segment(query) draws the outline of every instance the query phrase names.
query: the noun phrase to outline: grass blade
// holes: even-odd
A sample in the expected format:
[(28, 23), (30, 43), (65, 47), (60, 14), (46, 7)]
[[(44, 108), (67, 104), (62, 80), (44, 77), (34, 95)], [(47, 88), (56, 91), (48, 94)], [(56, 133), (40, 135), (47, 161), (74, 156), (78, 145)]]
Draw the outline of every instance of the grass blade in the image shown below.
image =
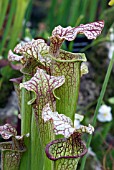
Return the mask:
[(71, 2), (72, 4), (71, 0), (66, 0), (68, 1), (64, 0), (61, 2), (60, 8), (58, 12), (59, 16), (57, 21), (57, 25), (63, 25), (61, 26), (66, 27), (68, 23), (67, 24), (70, 10)]
[(2, 28), (3, 24), (5, 18), (8, 5), (9, 0), (2, 0), (0, 3), (1, 7), (0, 8), (1, 8), (0, 15), (0, 30)]
[(77, 20), (80, 15), (80, 0), (74, 0), (71, 7), (69, 21), (69, 25), (74, 26)]
[(14, 0), (12, 1), (11, 2), (11, 6), (8, 18), (6, 27), (5, 28), (1, 43), (0, 44), (0, 53), (2, 56), (2, 53), (4, 49), (3, 49), (7, 39), (11, 24), (15, 10), (16, 5), (16, 1)]
[(18, 37), (21, 32), (23, 22), (26, 9), (29, 2), (29, 0), (17, 0), (17, 4), (15, 16), (13, 26), (11, 32), (12, 35), (9, 43), (7, 48), (7, 52), (10, 50), (8, 49), (13, 49), (16, 43)]
[(47, 19), (48, 21), (48, 25), (50, 29), (49, 31), (51, 32), (53, 29), (55, 25), (55, 22), (52, 21), (56, 21), (55, 18), (55, 12), (54, 14), (57, 3), (57, 0), (51, 0), (51, 5), (49, 10)]
[(89, 22), (93, 22), (96, 18), (97, 10), (98, 6), (98, 2), (100, 1), (93, 0), (89, 3), (91, 3), (90, 8), (89, 18)]

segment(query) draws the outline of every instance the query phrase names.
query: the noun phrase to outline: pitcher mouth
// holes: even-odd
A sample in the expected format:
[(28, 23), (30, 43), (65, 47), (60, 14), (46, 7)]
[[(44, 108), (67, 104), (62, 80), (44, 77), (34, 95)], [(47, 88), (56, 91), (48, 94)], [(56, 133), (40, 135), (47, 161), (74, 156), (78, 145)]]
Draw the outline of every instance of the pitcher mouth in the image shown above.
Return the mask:
[[(51, 154), (50, 151), (50, 147), (52, 146), (60, 143), (62, 146), (62, 143), (68, 142), (69, 139), (66, 138), (62, 138), (60, 139), (54, 140), (48, 144), (46, 145), (45, 152), (47, 156), (49, 159), (54, 161), (64, 158), (64, 159), (68, 159), (73, 158), (71, 159), (78, 158), (79, 158), (83, 156), (87, 153), (87, 149), (85, 145), (81, 139), (80, 136), (81, 138), (81, 134), (77, 133), (73, 133), (75, 134), (72, 134), (70, 138), (71, 138), (70, 141), (71, 139), (73, 143), (74, 142), (75, 145), (75, 140), (78, 140), (77, 146), (80, 148), (78, 148), (80, 153), (74, 154), (71, 155), (71, 153), (68, 155), (63, 155), (65, 156), (61, 155), (63, 156), (53, 157), (55, 156)], [(65, 150), (68, 148), (64, 148)], [(75, 135), (75, 139), (74, 137)]]
[(63, 50), (60, 50), (60, 52), (58, 56), (56, 57), (53, 56), (49, 54), (49, 57), (53, 60), (54, 60), (58, 62), (77, 62), (81, 61), (82, 62), (86, 62), (87, 61), (86, 57), (84, 53), (74, 53)]

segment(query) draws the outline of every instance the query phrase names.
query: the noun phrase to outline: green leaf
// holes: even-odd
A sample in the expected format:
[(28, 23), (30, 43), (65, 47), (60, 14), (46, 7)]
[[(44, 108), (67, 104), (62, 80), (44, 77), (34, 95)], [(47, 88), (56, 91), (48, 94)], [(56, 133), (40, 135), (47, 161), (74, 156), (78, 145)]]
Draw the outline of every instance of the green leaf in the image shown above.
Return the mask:
[(12, 78), (14, 77), (18, 77), (16, 76), (21, 74), (19, 72), (15, 70), (15, 72), (9, 65), (4, 67), (1, 69), (1, 71), (2, 77), (6, 80), (10, 81), (8, 80)]

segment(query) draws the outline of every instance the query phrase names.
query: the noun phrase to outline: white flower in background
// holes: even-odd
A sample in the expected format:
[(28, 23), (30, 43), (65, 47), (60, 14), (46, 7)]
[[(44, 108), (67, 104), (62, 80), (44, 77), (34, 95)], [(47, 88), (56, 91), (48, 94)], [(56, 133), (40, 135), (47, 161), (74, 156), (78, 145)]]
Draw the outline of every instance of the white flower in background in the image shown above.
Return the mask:
[(111, 59), (114, 52), (114, 25), (110, 28), (109, 33), (109, 40), (110, 38), (109, 49), (108, 58)]
[(31, 27), (32, 25), (33, 24), (29, 21), (26, 22), (26, 27)]
[(111, 107), (108, 106), (104, 104), (105, 105), (102, 105), (99, 109), (99, 115), (98, 113), (97, 119), (101, 122), (110, 122), (112, 119)]
[(81, 67), (80, 71), (81, 69), (81, 76), (82, 76), (88, 73), (89, 72), (88, 67), (84, 62), (82, 62)]
[(79, 129), (81, 125), (80, 122), (83, 120), (84, 116), (83, 115), (75, 114), (75, 116), (74, 125), (75, 129)]
[(31, 38), (26, 36), (24, 39), (24, 41), (28, 42), (31, 41)]
[(109, 59), (111, 59), (114, 52), (114, 43), (110, 46), (108, 55)]
[(94, 153), (91, 147), (89, 147), (88, 150), (88, 155), (95, 157), (96, 156), (95, 151)]
[(0, 55), (0, 60), (3, 59), (3, 56)]

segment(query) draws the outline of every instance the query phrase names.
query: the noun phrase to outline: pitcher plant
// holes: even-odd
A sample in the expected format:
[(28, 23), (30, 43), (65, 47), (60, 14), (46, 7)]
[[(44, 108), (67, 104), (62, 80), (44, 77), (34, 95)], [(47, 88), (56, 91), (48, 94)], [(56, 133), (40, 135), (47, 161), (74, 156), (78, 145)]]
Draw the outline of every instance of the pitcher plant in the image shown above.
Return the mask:
[(80, 158), (88, 152), (85, 144), (82, 140), (81, 137), (83, 133), (87, 133), (91, 135), (94, 131), (94, 127), (91, 125), (85, 126), (79, 123), (83, 120), (84, 116), (76, 113), (76, 109), (80, 84), (80, 79), (84, 74), (88, 73), (88, 69), (84, 62), (86, 62), (86, 58), (84, 53), (72, 53), (61, 49), (61, 45), (65, 40), (69, 41), (73, 41), (76, 37), (78, 33), (83, 34), (89, 39), (95, 39), (100, 34), (104, 26), (104, 21), (99, 21), (75, 27), (69, 27), (64, 28), (60, 26), (55, 27), (50, 38), (50, 46), (42, 39), (33, 40), (30, 42), (18, 44), (14, 49), (14, 54), (10, 49), (8, 56), (10, 62), (16, 61), (21, 63), (21, 67), (20, 71), (24, 74), (22, 78), (15, 78), (10, 81), (14, 81), (15, 88), (18, 96), (19, 106), (21, 117), (21, 135), (18, 136), (15, 128), (8, 124), (0, 126), (0, 133), (4, 139), (12, 138), (12, 142), (4, 142), (0, 144), (0, 147), (2, 151), (2, 169), (5, 170), (43, 170), (76, 170)]

